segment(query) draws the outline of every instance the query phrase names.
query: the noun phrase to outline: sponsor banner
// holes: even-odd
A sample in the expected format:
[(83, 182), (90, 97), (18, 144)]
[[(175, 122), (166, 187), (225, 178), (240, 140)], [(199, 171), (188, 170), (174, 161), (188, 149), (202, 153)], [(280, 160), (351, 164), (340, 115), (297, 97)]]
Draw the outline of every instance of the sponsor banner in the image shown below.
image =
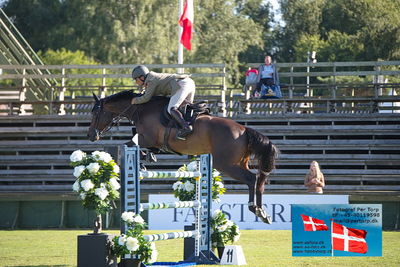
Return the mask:
[[(262, 222), (252, 213), (248, 209), (248, 195), (240, 194), (230, 194), (221, 196), (219, 203), (213, 202), (212, 207), (212, 211), (219, 209), (226, 213), (227, 217), (238, 225), (242, 229), (286, 230), (292, 229), (291, 216), (291, 204), (348, 204), (348, 195), (264, 195), (263, 198), (264, 207), (272, 218), (273, 223), (269, 225)], [(190, 225), (195, 220), (195, 210), (192, 208), (180, 208), (176, 209), (150, 210), (148, 220), (149, 229), (154, 230), (170, 230), (183, 229), (185, 225)], [(151, 194), (149, 197), (149, 202), (173, 202), (178, 200), (172, 195)]]
[(292, 205), (292, 256), (382, 256), (382, 204), (362, 204), (340, 205), (336, 204), (308, 205), (297, 205)]

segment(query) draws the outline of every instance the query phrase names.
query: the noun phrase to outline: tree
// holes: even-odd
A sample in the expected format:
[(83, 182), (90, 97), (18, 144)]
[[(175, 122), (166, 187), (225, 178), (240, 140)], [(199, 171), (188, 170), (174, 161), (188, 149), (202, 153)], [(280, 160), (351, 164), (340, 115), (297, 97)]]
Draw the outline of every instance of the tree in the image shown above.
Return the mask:
[(400, 8), (400, 1), (384, 0), (380, 1), (368, 0), (338, 0), (334, 1), (322, 0), (281, 0), (282, 12), (286, 25), (280, 29), (280, 44), (282, 48), (281, 57), (287, 60), (299, 60), (299, 54), (305, 52), (295, 49), (304, 46), (304, 41), (309, 35), (318, 36), (321, 41), (328, 42), (325, 51), (318, 51), (320, 61), (327, 61), (376, 60), (380, 59), (387, 60), (391, 60), (398, 59), (400, 55), (400, 15), (398, 11)]
[(230, 75), (230, 83), (237, 85), (239, 82), (242, 74), (239, 69), (240, 64), (239, 55), (250, 47), (255, 46), (262, 47), (262, 28), (245, 14), (238, 12), (233, 1), (217, 0), (211, 0), (207, 1), (201, 1), (196, 11), (195, 24), (194, 51), (189, 53), (189, 62), (204, 62), (226, 63), (228, 71)]
[[(100, 63), (109, 64), (117, 64), (138, 63), (142, 64), (163, 63), (175, 63), (177, 58), (178, 22), (178, 7), (176, 1), (154, 0), (139, 1), (125, 0), (91, 1), (79, 0), (8, 0), (3, 6), (6, 13), (13, 18), (14, 23), (35, 50), (45, 51), (49, 49), (58, 50), (62, 48), (72, 51), (82, 51), (89, 57)], [(195, 4), (195, 29), (192, 51), (185, 51), (185, 63), (227, 63), (232, 74), (230, 82), (237, 83), (239, 76), (239, 54), (247, 50), (249, 46), (262, 47), (262, 40), (263, 28), (244, 12), (238, 10), (238, 2), (247, 7), (247, 3), (257, 3), (261, 1), (249, 0), (234, 1), (216, 0), (197, 0)]]

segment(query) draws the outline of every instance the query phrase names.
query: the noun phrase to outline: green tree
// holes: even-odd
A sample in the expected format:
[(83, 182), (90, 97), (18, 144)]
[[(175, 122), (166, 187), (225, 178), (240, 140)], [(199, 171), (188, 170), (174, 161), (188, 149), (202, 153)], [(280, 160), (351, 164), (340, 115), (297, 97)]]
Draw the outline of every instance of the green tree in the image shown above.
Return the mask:
[[(78, 0), (55, 1), (51, 0), (8, 0), (4, 5), (5, 13), (12, 17), (17, 27), (36, 51), (40, 50), (45, 51), (49, 49), (58, 50), (62, 48), (72, 51), (82, 51), (89, 57), (100, 63), (111, 64), (126, 64), (139, 63), (143, 64), (162, 63), (175, 63), (177, 58), (178, 26), (178, 6), (176, 1), (154, 0), (139, 1), (125, 0), (92, 1)], [(263, 27), (257, 23), (244, 11), (238, 10), (238, 5), (246, 6), (246, 10), (261, 1), (249, 0), (234, 1), (216, 0), (195, 1), (195, 30), (193, 40), (193, 49), (185, 52), (185, 63), (227, 63), (232, 75), (230, 80), (233, 84), (238, 83), (240, 72), (238, 68), (240, 62), (239, 55), (247, 50), (250, 46), (262, 48), (262, 41)]]
[(327, 43), (325, 50), (318, 51), (320, 61), (327, 61), (376, 60), (380, 59), (387, 60), (394, 60), (399, 58), (400, 54), (400, 15), (398, 11), (400, 8), (400, 1), (384, 0), (380, 1), (368, 0), (339, 0), (335, 1), (321, 0), (280, 0), (285, 26), (280, 29), (280, 45), (282, 48), (280, 56), (286, 60), (299, 60), (299, 54), (305, 52), (295, 49), (303, 46), (304, 42), (310, 35), (319, 36), (319, 39)]
[(245, 14), (238, 12), (234, 1), (214, 0), (209, 0), (200, 2), (196, 9), (195, 26), (194, 47), (193, 52), (189, 52), (189, 61), (194, 63), (199, 62), (204, 63), (208, 62), (223, 63), (227, 63), (227, 70), (230, 75), (230, 82), (237, 85), (242, 75), (239, 69), (240, 64), (239, 55), (250, 47), (255, 46), (262, 47), (262, 27), (256, 23)]

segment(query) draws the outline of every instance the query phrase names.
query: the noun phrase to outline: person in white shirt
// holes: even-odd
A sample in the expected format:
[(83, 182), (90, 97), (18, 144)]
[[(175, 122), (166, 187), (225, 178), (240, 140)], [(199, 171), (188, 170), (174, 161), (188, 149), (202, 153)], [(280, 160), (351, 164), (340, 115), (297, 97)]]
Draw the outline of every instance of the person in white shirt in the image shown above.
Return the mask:
[(257, 86), (257, 91), (261, 91), (261, 85), (263, 84), (266, 86), (279, 85), (279, 76), (275, 64), (272, 64), (272, 60), (271, 56), (267, 55), (268, 56), (265, 56), (264, 64), (260, 65), (258, 69)]

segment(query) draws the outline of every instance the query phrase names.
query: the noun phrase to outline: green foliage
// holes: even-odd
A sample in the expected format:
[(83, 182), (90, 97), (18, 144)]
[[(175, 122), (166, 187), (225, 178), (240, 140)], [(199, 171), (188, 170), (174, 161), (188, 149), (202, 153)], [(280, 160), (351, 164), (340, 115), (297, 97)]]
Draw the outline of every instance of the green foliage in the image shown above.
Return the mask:
[(193, 52), (189, 52), (187, 63), (205, 63), (209, 62), (218, 63), (227, 63), (227, 71), (230, 75), (228, 82), (232, 84), (238, 84), (242, 74), (239, 70), (240, 62), (239, 57), (240, 53), (244, 52), (251, 46), (256, 46), (261, 47), (262, 43), (262, 27), (256, 23), (246, 15), (236, 11), (235, 1), (215, 0), (201, 1), (196, 8), (194, 46)]
[[(131, 1), (112, 0), (108, 1), (87, 1), (83, 0), (61, 1), (10, 0), (4, 4), (4, 10), (9, 16), (14, 18), (14, 23), (31, 45), (37, 51), (57, 50), (63, 48), (72, 51), (82, 51), (90, 58), (103, 64), (160, 64), (175, 63), (177, 58), (178, 30), (178, 3), (161, 0)], [(237, 7), (236, 1), (210, 0), (208, 1), (195, 1), (195, 28), (192, 51), (185, 50), (185, 63), (226, 63), (232, 76), (228, 79), (228, 83), (237, 84), (241, 75), (238, 69), (240, 61), (239, 54), (245, 52), (250, 46), (262, 48), (262, 26), (247, 15), (250, 8), (256, 11), (259, 0), (239, 1), (246, 8), (241, 11)], [(260, 23), (267, 24), (266, 20), (262, 21), (262, 8), (258, 16)]]
[(240, 233), (238, 225), (227, 219), (225, 214), (220, 210), (216, 210), (213, 215), (211, 219), (211, 237), (212, 247), (215, 248), (219, 247), (223, 247), (229, 243), (237, 242), (240, 237)]
[(119, 192), (118, 191), (120, 187), (119, 180), (119, 167), (108, 153), (96, 151), (89, 155), (79, 150), (77, 150), (72, 153), (70, 158), (71, 162), (70, 164), (74, 169), (73, 175), (77, 178), (72, 189), (80, 195), (83, 207), (94, 210), (98, 214), (104, 214), (108, 211), (114, 208), (115, 204), (112, 202), (119, 199)]
[(298, 60), (305, 57), (304, 46), (312, 35), (314, 42), (319, 42), (318, 61), (364, 61), (381, 59), (386, 60), (397, 60), (400, 55), (400, 15), (398, 11), (400, 7), (400, 1), (384, 0), (380, 1), (368, 0), (339, 0), (335, 1), (321, 0), (281, 0), (282, 14), (286, 25), (280, 29), (282, 37), (280, 41), (281, 47), (280, 58), (285, 61)]
[[(244, 66), (247, 62), (261, 62), (266, 54), (272, 54), (278, 62), (305, 61), (307, 51), (316, 50), (318, 62), (331, 61), (399, 60), (400, 56), (400, 1), (386, 0), (279, 0), (283, 23), (275, 24), (269, 1), (257, 0), (208, 0), (194, 2), (195, 17), (192, 50), (184, 52), (185, 63), (227, 63), (227, 87), (238, 86), (243, 78)], [(48, 51), (41, 53), (47, 64), (83, 64), (87, 61), (91, 64), (169, 64), (177, 62), (178, 26), (178, 6), (176, 2), (162, 0), (128, 1), (113, 0), (99, 1), (8, 0), (2, 3), (3, 9), (30, 44), (35, 51)], [(132, 85), (131, 81), (124, 79), (114, 79), (107, 85)], [(86, 85), (89, 81), (80, 78), (79, 82), (68, 80), (68, 85)], [(209, 83), (216, 78), (200, 78), (195, 80), (199, 83)], [(76, 51), (77, 55), (68, 55), (68, 51)], [(101, 73), (94, 70), (88, 73)], [(61, 56), (57, 58), (57, 51)]]
[[(196, 196), (196, 181), (201, 177), (182, 177), (177, 179), (179, 180), (173, 184), (173, 188), (174, 196), (181, 201), (191, 201), (195, 200)], [(214, 169), (212, 175), (213, 175), (212, 184), (212, 200), (218, 202), (219, 202), (219, 195), (225, 194), (226, 190), (223, 185), (220, 173)], [(197, 161), (192, 161), (189, 165), (184, 165), (178, 169), (178, 171), (187, 172), (194, 172), (198, 171)]]
[(127, 228), (126, 233), (119, 236), (114, 237), (113, 240), (112, 253), (118, 257), (121, 257), (127, 254), (138, 257), (142, 262), (147, 263), (152, 263), (156, 261), (157, 257), (157, 251), (154, 242), (149, 242), (145, 240), (144, 235), (144, 230), (146, 225), (142, 217), (132, 212), (124, 212), (121, 217), (123, 222), (127, 224)]

